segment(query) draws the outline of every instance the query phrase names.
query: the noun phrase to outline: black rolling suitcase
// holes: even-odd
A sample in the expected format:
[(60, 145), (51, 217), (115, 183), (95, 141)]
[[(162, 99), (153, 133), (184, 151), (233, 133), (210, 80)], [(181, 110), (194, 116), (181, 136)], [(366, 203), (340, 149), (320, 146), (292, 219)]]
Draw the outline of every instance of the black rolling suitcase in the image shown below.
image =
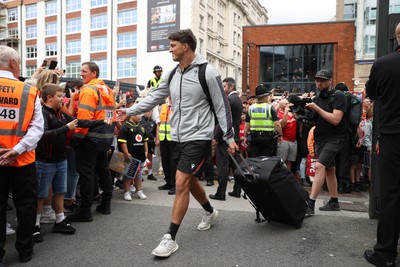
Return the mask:
[(235, 181), (237, 181), (243, 190), (256, 210), (257, 214), (257, 220), (260, 221), (260, 212), (267, 221), (274, 221), (294, 226), (297, 229), (301, 227), (307, 208), (308, 194), (296, 180), (294, 176), (285, 166), (282, 160), (278, 157), (268, 157), (248, 158), (246, 161), (241, 155), (242, 161), (239, 167), (237, 161), (231, 156), (237, 167), (234, 174)]

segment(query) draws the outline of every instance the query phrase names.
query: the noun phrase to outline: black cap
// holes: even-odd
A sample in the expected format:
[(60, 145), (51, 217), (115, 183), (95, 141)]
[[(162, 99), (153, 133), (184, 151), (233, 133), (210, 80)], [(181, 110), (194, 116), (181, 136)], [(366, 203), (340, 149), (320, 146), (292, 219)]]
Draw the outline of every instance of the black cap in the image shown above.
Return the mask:
[(162, 67), (158, 65), (156, 65), (155, 67), (154, 65), (153, 72), (159, 71), (163, 71)]
[(258, 98), (269, 95), (268, 89), (265, 86), (261, 84), (257, 86), (255, 90), (255, 96)]
[(345, 92), (350, 90), (348, 89), (347, 85), (343, 82), (339, 83), (335, 86), (336, 91), (337, 90), (339, 90)]
[(129, 104), (134, 102), (136, 100), (132, 97), (130, 97), (126, 99), (126, 104)]
[(321, 78), (319, 79), (324, 79), (328, 80), (332, 78), (332, 74), (329, 70), (323, 69), (322, 69), (318, 71), (315, 76), (314, 79)]

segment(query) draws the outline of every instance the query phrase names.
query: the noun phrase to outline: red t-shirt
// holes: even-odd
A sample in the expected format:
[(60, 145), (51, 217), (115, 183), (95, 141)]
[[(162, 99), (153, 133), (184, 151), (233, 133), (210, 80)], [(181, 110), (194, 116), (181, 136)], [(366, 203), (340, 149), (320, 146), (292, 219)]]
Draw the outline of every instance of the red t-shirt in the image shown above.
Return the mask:
[[(289, 141), (292, 142), (296, 141), (297, 123), (296, 119), (288, 114), (287, 115), (287, 122), (286, 127), (282, 127), (282, 131), (283, 137), (282, 135), (283, 140)], [(283, 118), (284, 114), (284, 113), (280, 108), (278, 112), (278, 116), (281, 120)]]
[(242, 121), (241, 125), (240, 123), (239, 136), (240, 140), (239, 145), (239, 149), (242, 150), (247, 151), (247, 146), (248, 146), (246, 142), (243, 139), (242, 141), (242, 137), (244, 137), (244, 130), (245, 122)]

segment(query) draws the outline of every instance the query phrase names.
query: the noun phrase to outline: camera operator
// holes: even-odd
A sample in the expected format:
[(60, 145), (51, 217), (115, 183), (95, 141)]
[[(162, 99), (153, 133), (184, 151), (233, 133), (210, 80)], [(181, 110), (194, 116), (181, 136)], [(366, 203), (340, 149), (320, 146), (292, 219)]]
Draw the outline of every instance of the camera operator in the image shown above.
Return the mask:
[(332, 84), (332, 75), (330, 71), (323, 69), (316, 73), (314, 79), (319, 92), (317, 96), (313, 98), (313, 102), (306, 104), (306, 108), (314, 112), (314, 119), (316, 123), (316, 127), (314, 132), (315, 142), (315, 153), (318, 159), (315, 168), (315, 175), (313, 184), (311, 190), (306, 217), (314, 215), (315, 201), (324, 183), (326, 176), (326, 181), (331, 199), (323, 206), (319, 208), (322, 211), (340, 211), (340, 206), (338, 201), (337, 182), (335, 172), (335, 156), (342, 148), (345, 142), (345, 137), (347, 133), (347, 123), (344, 115), (347, 109), (347, 99), (343, 92), (333, 89)]

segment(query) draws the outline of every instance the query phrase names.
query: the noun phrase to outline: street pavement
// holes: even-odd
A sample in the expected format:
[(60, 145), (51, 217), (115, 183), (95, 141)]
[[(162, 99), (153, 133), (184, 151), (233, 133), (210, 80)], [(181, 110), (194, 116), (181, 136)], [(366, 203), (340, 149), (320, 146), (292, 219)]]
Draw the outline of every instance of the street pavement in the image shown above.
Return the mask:
[[(111, 215), (104, 215), (93, 212), (94, 221), (90, 223), (73, 223), (77, 230), (76, 235), (51, 234), (52, 224), (42, 225), (47, 231), (43, 242), (35, 245), (33, 260), (25, 266), (199, 266), (350, 266), (354, 267), (369, 266), (362, 256), (365, 249), (373, 248), (376, 238), (376, 220), (369, 219), (366, 212), (341, 211), (337, 212), (324, 212), (317, 210), (328, 198), (325, 192), (316, 202), (316, 215), (305, 220), (301, 229), (273, 222), (256, 223), (254, 210), (247, 200), (229, 197), (224, 201), (211, 201), (212, 205), (220, 211), (219, 220), (207, 231), (198, 231), (197, 226), (203, 214), (201, 206), (191, 197), (189, 209), (181, 226), (176, 239), (181, 248), (169, 258), (161, 259), (151, 256), (151, 252), (158, 244), (160, 239), (168, 229), (174, 197), (156, 188), (164, 182), (160, 177), (157, 181), (144, 180), (143, 189), (148, 198), (144, 201), (136, 198), (129, 202), (123, 200), (122, 190), (114, 191)], [(7, 266), (22, 266), (18, 260), (18, 254), (14, 248), (15, 236), (8, 236), (6, 247), (7, 252), (2, 262)], [(368, 204), (368, 193), (358, 193), (349, 195), (342, 195), (340, 200), (344, 203)], [(209, 187), (201, 180), (208, 194), (215, 193), (217, 185)], [(15, 211), (9, 211), (8, 220), (15, 227)], [(228, 192), (232, 189), (233, 183), (228, 183)]]

